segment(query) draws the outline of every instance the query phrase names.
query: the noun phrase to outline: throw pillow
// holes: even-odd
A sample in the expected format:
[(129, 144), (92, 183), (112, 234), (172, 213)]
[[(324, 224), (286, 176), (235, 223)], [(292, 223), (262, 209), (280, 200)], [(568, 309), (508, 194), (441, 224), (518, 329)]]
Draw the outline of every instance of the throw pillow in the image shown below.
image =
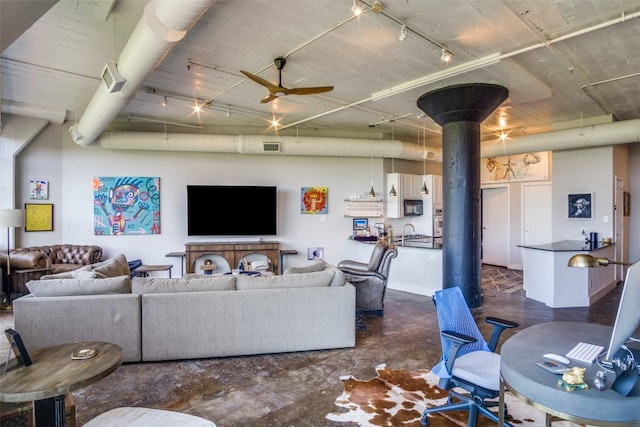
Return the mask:
[(87, 266), (82, 267), (75, 270), (68, 271), (54, 274), (44, 275), (40, 278), (41, 280), (56, 279), (69, 279), (76, 278), (79, 272), (87, 272), (92, 270), (91, 266), (87, 265)]
[(128, 264), (126, 257), (122, 254), (117, 255), (117, 256), (102, 262), (96, 263), (91, 265), (93, 271), (103, 274), (108, 277), (114, 277), (124, 275), (130, 275)]
[(116, 277), (99, 279), (61, 279), (39, 280), (30, 281), (27, 285), (30, 293), (35, 297), (52, 297), (67, 296), (90, 295), (131, 293), (131, 283), (129, 275)]

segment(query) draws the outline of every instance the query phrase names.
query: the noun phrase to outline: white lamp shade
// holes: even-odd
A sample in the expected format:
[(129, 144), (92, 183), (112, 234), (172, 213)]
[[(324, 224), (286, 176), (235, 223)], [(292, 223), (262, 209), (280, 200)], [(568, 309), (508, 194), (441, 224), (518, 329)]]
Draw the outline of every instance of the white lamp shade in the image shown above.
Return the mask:
[(13, 227), (11, 228), (19, 227), (23, 227), (25, 224), (25, 214), (24, 210), (20, 209), (0, 209), (0, 227)]

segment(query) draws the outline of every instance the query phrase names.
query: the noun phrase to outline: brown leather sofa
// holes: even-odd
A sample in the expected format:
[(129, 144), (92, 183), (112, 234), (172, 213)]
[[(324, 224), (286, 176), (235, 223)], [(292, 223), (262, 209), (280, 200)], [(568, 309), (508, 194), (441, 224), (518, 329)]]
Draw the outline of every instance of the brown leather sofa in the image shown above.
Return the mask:
[[(19, 275), (16, 271), (19, 270), (42, 269), (51, 269), (37, 274), (30, 275), (29, 279), (36, 279), (45, 274), (53, 274), (77, 269), (85, 265), (89, 265), (98, 262), (102, 257), (103, 254), (101, 246), (89, 245), (82, 245), (60, 244), (58, 245), (42, 246), (12, 249), (10, 252), (10, 263), (12, 292), (16, 292), (18, 287), (26, 278)], [(7, 256), (6, 251), (0, 252), (0, 265), (6, 270)]]

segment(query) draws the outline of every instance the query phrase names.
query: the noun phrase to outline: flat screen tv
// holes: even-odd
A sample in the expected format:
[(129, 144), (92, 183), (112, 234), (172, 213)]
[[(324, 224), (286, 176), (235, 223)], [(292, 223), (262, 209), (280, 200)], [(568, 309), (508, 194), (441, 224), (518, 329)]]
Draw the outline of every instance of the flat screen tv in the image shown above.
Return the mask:
[(189, 236), (254, 236), (277, 235), (277, 190), (275, 186), (232, 186), (210, 185), (187, 185), (187, 224)]

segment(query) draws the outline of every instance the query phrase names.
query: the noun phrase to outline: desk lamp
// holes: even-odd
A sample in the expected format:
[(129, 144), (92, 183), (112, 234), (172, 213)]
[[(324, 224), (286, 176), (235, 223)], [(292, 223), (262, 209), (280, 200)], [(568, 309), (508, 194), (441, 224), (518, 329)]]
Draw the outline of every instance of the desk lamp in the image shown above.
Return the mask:
[(0, 227), (7, 227), (7, 256), (6, 260), (7, 264), (6, 266), (7, 288), (7, 302), (6, 306), (3, 300), (2, 309), (12, 309), (9, 303), (11, 290), (10, 263), (10, 229), (13, 228), (23, 227), (25, 223), (25, 215), (23, 209), (0, 209)]
[(576, 254), (569, 259), (568, 263), (568, 267), (594, 267), (607, 266), (611, 264), (622, 265), (632, 265), (631, 263), (627, 263), (615, 261), (612, 261), (606, 258), (602, 257), (594, 257), (590, 255), (586, 254)]

